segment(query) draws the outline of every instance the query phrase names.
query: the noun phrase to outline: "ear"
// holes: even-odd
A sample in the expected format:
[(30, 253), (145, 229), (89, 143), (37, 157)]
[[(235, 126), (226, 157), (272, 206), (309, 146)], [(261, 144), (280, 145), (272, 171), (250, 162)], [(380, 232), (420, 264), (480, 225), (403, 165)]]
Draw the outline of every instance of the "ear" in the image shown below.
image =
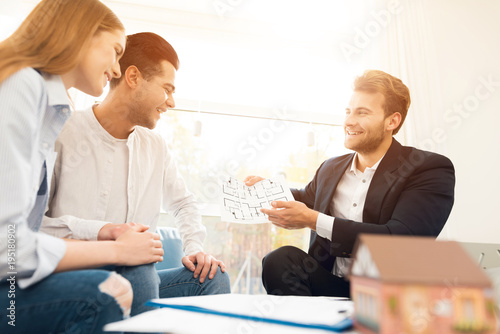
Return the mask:
[(386, 128), (387, 131), (393, 131), (400, 125), (402, 118), (401, 114), (398, 112), (396, 112), (387, 118), (388, 120), (388, 122)]
[(134, 88), (138, 85), (140, 80), (142, 79), (142, 75), (138, 68), (134, 65), (130, 65), (125, 72), (124, 77), (125, 81), (129, 87)]

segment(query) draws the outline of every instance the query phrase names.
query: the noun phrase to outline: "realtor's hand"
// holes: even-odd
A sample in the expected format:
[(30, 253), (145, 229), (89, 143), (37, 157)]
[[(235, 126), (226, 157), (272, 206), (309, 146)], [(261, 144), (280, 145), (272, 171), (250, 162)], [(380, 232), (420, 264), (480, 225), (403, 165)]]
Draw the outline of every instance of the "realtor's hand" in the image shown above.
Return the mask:
[(271, 209), (261, 209), (261, 212), (267, 215), (269, 220), (276, 226), (287, 229), (294, 229), (309, 228), (315, 231), (316, 227), (316, 223), (319, 212), (308, 208), (304, 203), (296, 201), (273, 201), (271, 204), (273, 208)]
[(259, 176), (255, 176), (251, 175), (252, 176), (247, 176), (243, 181), (246, 185), (247, 186), (252, 186), (256, 183), (265, 180), (265, 179)]
[(182, 257), (182, 261), (183, 265), (190, 271), (194, 272), (194, 278), (200, 277), (200, 283), (203, 283), (208, 274), (209, 279), (213, 279), (217, 271), (217, 267), (220, 267), (222, 272), (224, 273), (226, 268), (223, 262), (208, 254), (203, 252), (198, 252), (198, 253)]

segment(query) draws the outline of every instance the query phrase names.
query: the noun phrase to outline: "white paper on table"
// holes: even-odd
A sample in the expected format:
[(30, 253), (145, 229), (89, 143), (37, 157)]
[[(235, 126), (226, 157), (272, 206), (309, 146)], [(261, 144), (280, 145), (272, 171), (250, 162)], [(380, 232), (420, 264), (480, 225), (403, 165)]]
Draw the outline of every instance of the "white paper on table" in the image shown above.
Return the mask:
[[(157, 299), (152, 301), (168, 305), (184, 305), (195, 306), (225, 312), (250, 315), (287, 321), (300, 322), (307, 324), (318, 324), (333, 325), (344, 319), (346, 315), (352, 314), (353, 305), (351, 301), (327, 297), (310, 297), (226, 294), (220, 295)], [(110, 331), (163, 332), (188, 334), (193, 333), (215, 334), (236, 333), (258, 334), (269, 333), (277, 334), (282, 333), (294, 334), (304, 333), (307, 329), (298, 327), (273, 324), (249, 320), (167, 308), (163, 308), (147, 312), (129, 319), (106, 325), (105, 330)], [(314, 329), (312, 333), (332, 333), (329, 331)]]
[(271, 201), (294, 201), (293, 196), (283, 176), (279, 176), (261, 181), (251, 186), (246, 186), (243, 182), (231, 177), (228, 181), (223, 182), (222, 187), (221, 214), (221, 220), (225, 222), (230, 222), (246, 224), (252, 224), (265, 223), (269, 222), (267, 216), (259, 210), (263, 208), (271, 208)]
[[(104, 327), (104, 331), (109, 331), (149, 333), (196, 334), (293, 334), (304, 334), (310, 332), (303, 328), (286, 326), (226, 317), (219, 317), (212, 315), (166, 308), (150, 311), (122, 321), (109, 324)], [(312, 329), (310, 334), (332, 334), (332, 331), (318, 330)]]

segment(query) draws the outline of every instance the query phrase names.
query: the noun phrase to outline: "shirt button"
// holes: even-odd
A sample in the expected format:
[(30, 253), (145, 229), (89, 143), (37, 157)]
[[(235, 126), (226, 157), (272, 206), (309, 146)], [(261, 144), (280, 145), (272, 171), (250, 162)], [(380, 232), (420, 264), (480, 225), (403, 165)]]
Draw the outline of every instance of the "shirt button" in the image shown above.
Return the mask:
[(109, 195), (108, 194), (108, 191), (104, 191), (103, 194), (105, 196)]
[(42, 144), (42, 145), (44, 149), (48, 149), (49, 148), (49, 144), (45, 142)]
[(364, 179), (361, 181), (364, 183), (366, 183), (366, 180)]
[(110, 159), (109, 158), (107, 162), (109, 163), (112, 163), (112, 160)]
[(357, 207), (357, 204), (355, 203), (353, 203), (353, 207)]

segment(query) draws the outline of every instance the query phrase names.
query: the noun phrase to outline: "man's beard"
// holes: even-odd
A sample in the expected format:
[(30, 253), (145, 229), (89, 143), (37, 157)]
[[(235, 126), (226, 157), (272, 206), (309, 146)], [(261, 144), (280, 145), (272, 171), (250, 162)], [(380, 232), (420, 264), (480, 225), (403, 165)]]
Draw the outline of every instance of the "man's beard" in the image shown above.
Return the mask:
[[(135, 125), (144, 127), (150, 129), (154, 129), (156, 126), (156, 122), (152, 119), (151, 112), (148, 113), (144, 108), (144, 104), (142, 103), (140, 99), (134, 99), (133, 103), (129, 104), (129, 113), (128, 117), (131, 121)], [(138, 95), (142, 97), (142, 94)]]
[(364, 139), (360, 142), (356, 143), (349, 147), (346, 144), (345, 147), (361, 154), (368, 154), (374, 152), (381, 144), (384, 140), (384, 123), (379, 128), (372, 132), (372, 134)]

